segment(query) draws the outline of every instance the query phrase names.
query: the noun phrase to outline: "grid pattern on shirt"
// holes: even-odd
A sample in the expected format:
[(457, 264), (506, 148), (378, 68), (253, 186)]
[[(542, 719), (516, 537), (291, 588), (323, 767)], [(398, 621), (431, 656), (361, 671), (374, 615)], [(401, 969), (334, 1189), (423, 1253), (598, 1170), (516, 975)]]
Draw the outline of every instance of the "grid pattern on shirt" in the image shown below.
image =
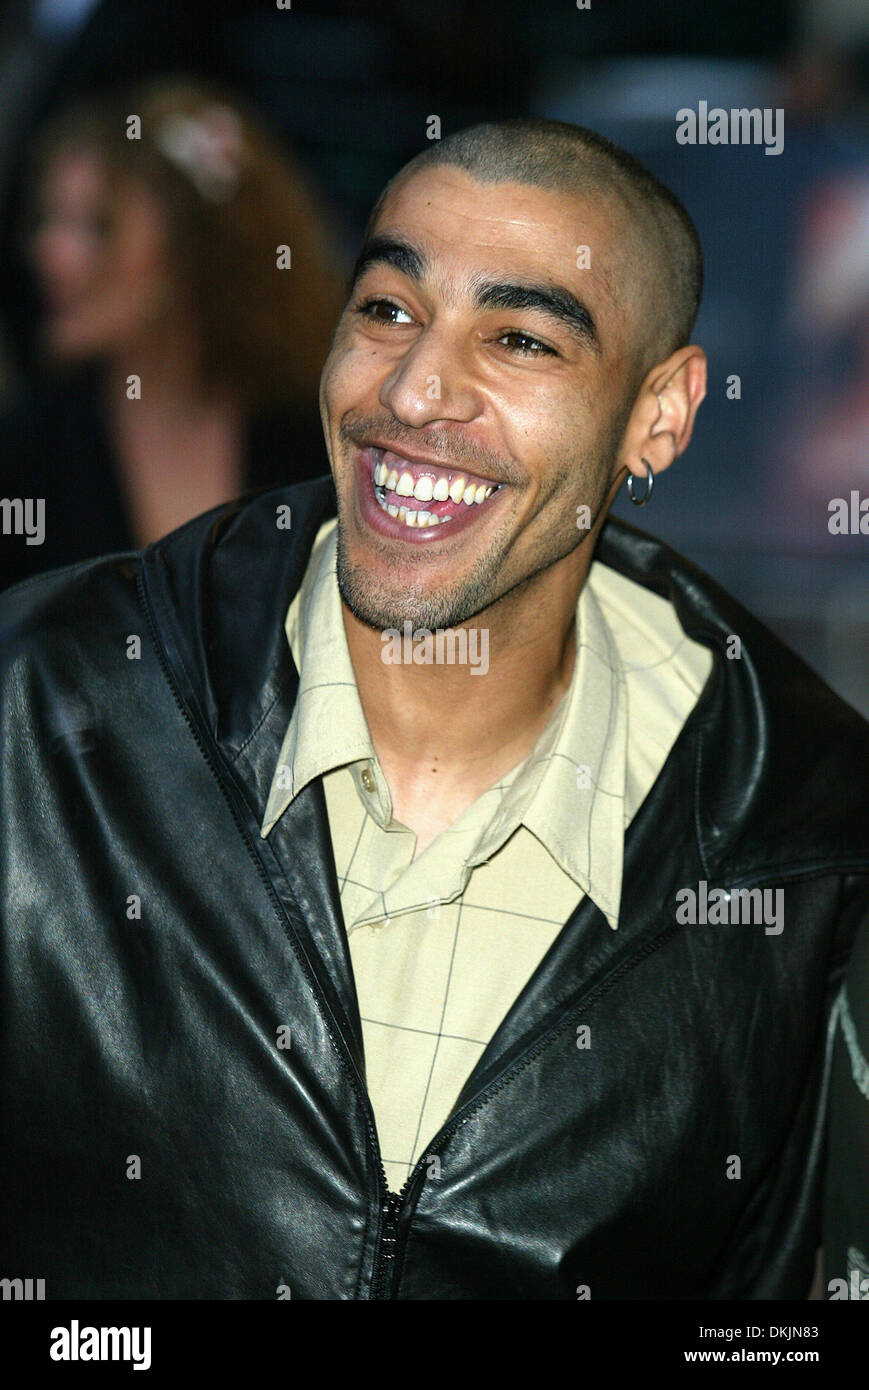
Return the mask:
[(347, 650), (335, 573), (334, 520), (319, 532), (301, 587), (287, 613), (286, 632), (300, 675), (299, 694), (273, 781), (261, 833), (266, 834), (294, 795), (315, 775), (322, 778), (362, 1023), (368, 1085), (390, 1185), (396, 1191), (454, 1107), (457, 1096), (494, 1032), (570, 914), (588, 891), (613, 929), (617, 926), (624, 831), (656, 777), (708, 675), (712, 654), (686, 636), (667, 601), (599, 564), (593, 564), (577, 609), (578, 654), (569, 690), (526, 761), (502, 778), (414, 860), (415, 836), (393, 819), (390, 795), (367, 730)]
[[(402, 828), (383, 829), (361, 802), (352, 772), (344, 766), (323, 776), (342, 904), (363, 1025), (368, 1088), (376, 1118), (389, 1186), (398, 1190), (450, 1112), (459, 1093), (500, 1022), (583, 894), (527, 829), (521, 824), (492, 858), (472, 869), (464, 893), (447, 903), (438, 894), (438, 860), (447, 848), (434, 841), (416, 861), (415, 881), (429, 891), (423, 899), (407, 880), (414, 848), (413, 832)], [(388, 895), (392, 907), (372, 920), (372, 900)]]

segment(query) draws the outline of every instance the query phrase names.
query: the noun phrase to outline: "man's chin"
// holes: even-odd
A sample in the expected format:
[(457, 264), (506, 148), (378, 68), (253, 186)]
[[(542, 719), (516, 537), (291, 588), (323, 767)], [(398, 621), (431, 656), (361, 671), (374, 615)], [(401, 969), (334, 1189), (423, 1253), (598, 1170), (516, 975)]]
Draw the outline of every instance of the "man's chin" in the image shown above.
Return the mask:
[(372, 564), (354, 555), (352, 543), (348, 546), (339, 518), (337, 552), (337, 577), (339, 592), (343, 603), (358, 621), (375, 631), (402, 630), (405, 623), (432, 631), (456, 625), (465, 620), (467, 606), (460, 593), (447, 594), (443, 586), (426, 574), (418, 573), (411, 578), (404, 567), (375, 554)]
[(462, 611), (444, 603), (442, 595), (430, 595), (423, 592), (404, 596), (400, 602), (384, 602), (383, 594), (374, 591), (372, 586), (353, 575), (342, 575), (339, 569), (338, 580), (339, 591), (343, 603), (359, 622), (379, 633), (389, 630), (402, 631), (405, 623), (410, 623), (414, 630), (423, 629), (430, 631), (454, 627), (466, 619), (460, 615)]

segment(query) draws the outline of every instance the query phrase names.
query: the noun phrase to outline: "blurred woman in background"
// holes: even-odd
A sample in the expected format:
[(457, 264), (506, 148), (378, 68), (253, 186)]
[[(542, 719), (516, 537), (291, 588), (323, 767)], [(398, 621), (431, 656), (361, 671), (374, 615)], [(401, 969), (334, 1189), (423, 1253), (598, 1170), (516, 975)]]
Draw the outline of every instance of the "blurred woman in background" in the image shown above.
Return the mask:
[(69, 112), (44, 133), (35, 152), (29, 248), (45, 302), (41, 336), (51, 376), (28, 390), (0, 422), (0, 485), (3, 495), (45, 499), (45, 541), (38, 547), (13, 534), (0, 537), (0, 588), (34, 572), (96, 555), (145, 545), (199, 513), (250, 488), (300, 480), (328, 470), (316, 399), (319, 376), (343, 302), (339, 278), (331, 262), (328, 229), (302, 174), (233, 100), (184, 80), (166, 80)]

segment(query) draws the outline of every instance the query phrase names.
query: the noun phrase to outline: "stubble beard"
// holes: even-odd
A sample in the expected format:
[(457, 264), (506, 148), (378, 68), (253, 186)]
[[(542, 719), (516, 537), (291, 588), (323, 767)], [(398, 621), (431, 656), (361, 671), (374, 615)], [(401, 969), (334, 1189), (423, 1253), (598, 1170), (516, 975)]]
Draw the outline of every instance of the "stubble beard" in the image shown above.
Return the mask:
[(432, 632), (456, 627), (469, 620), (488, 607), (500, 596), (497, 581), (506, 545), (496, 546), (478, 558), (468, 574), (448, 588), (439, 587), (435, 593), (421, 589), (400, 592), (401, 582), (396, 574), (395, 590), (388, 593), (363, 565), (354, 563), (349, 559), (345, 530), (339, 508), (337, 535), (337, 578), (340, 595), (350, 612), (365, 625), (380, 632), (390, 629), (401, 631), (405, 622), (410, 622), (414, 628)]

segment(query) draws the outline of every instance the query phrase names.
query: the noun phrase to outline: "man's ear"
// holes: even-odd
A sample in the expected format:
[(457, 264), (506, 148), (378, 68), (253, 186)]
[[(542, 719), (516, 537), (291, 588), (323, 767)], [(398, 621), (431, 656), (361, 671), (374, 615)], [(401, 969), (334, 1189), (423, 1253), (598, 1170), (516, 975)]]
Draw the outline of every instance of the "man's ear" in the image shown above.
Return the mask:
[(625, 432), (619, 456), (619, 467), (627, 469), (641, 479), (645, 479), (647, 470), (642, 460), (646, 459), (655, 474), (664, 470), (686, 449), (690, 441), (697, 411), (706, 394), (707, 376), (707, 359), (703, 349), (694, 344), (678, 350), (650, 370), (640, 387)]

